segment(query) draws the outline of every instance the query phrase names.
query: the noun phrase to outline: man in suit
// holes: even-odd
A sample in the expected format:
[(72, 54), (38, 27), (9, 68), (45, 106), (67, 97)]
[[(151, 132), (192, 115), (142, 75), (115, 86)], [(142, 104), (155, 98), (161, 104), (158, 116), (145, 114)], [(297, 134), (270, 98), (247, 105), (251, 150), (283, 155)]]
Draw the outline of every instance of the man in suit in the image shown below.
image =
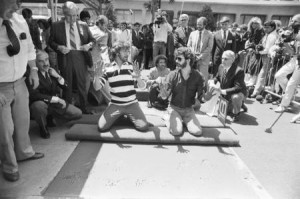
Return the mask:
[(91, 57), (89, 51), (92, 47), (95, 41), (86, 23), (81, 21), (77, 21), (77, 11), (78, 9), (75, 3), (67, 1), (62, 7), (65, 19), (61, 21), (55, 22), (52, 25), (49, 41), (50, 47), (57, 52), (57, 58), (59, 69), (63, 77), (65, 78), (69, 85), (65, 91), (64, 89), (63, 97), (68, 103), (72, 103), (73, 77), (75, 76), (77, 82), (76, 83), (79, 95), (80, 108), (83, 113), (91, 113), (86, 109), (87, 101), (87, 83), (86, 83), (88, 75), (87, 67), (92, 66), (92, 62)]
[(212, 74), (215, 76), (217, 74), (220, 63), (221, 65), (221, 60), (223, 52), (227, 50), (230, 50), (234, 52), (236, 51), (236, 43), (235, 38), (229, 30), (229, 25), (230, 19), (227, 17), (223, 17), (220, 21), (221, 29), (215, 33), (214, 38), (214, 42), (212, 51), (212, 55), (213, 67)]
[(211, 57), (211, 52), (213, 44), (213, 36), (211, 32), (205, 29), (205, 28), (207, 24), (207, 20), (205, 17), (201, 17), (197, 19), (197, 30), (193, 31), (190, 35), (187, 45), (192, 51), (195, 55), (196, 59), (197, 70), (201, 72), (205, 79), (206, 84), (207, 82), (209, 77), (208, 68)]
[(174, 35), (174, 44), (176, 49), (180, 47), (186, 47), (187, 45), (188, 40), (190, 35), (193, 30), (192, 28), (188, 26), (189, 18), (190, 17), (186, 14), (181, 14), (179, 18), (180, 24), (176, 29)]
[(50, 68), (49, 60), (49, 56), (45, 51), (39, 50), (36, 56), (36, 64), (38, 68), (39, 86), (35, 89), (29, 89), (30, 97), (30, 110), (31, 114), (37, 123), (39, 124), (41, 137), (46, 139), (51, 137), (47, 127), (50, 127), (54, 125), (52, 118), (55, 117), (62, 119), (69, 120), (77, 119), (81, 118), (82, 113), (81, 110), (69, 103), (59, 97), (60, 91), (59, 87), (63, 88), (67, 87), (67, 85), (63, 78), (52, 68)]
[(1, 170), (5, 180), (13, 182), (19, 180), (19, 171), (17, 161), (31, 160), (43, 158), (44, 154), (36, 152), (33, 150), (28, 132), (30, 124), (28, 90), (25, 83), (24, 75), (28, 64), (30, 71), (28, 79), (33, 89), (37, 88), (39, 82), (35, 60), (36, 55), (33, 43), (30, 34), (28, 26), (23, 16), (16, 13), (18, 9), (16, 0), (0, 0), (0, 85), (0, 147), (1, 145), (0, 152)]
[(220, 82), (220, 87), (218, 90), (225, 99), (229, 101), (229, 105), (228, 112), (233, 114), (232, 115), (233, 121), (238, 121), (239, 113), (240, 113), (240, 109), (243, 108), (245, 112), (247, 111), (247, 107), (245, 106), (243, 102), (247, 94), (247, 91), (246, 86), (244, 80), (244, 73), (243, 69), (235, 64), (234, 65), (235, 57), (235, 53), (232, 51), (228, 50), (223, 52), (222, 57), (222, 64), (221, 64), (218, 72), (216, 78), (215, 76), (214, 81), (215, 83)]
[(136, 47), (138, 49), (137, 62), (140, 68), (141, 66), (141, 65), (143, 57), (143, 35), (140, 31), (140, 26), (141, 24), (137, 22), (133, 24), (134, 26), (133, 30), (132, 31), (132, 45)]
[(236, 54), (240, 51), (242, 47), (241, 44), (242, 46), (241, 40), (241, 36), (237, 30), (239, 27), (238, 23), (234, 22), (231, 27), (231, 32), (235, 38), (236, 46), (235, 52)]

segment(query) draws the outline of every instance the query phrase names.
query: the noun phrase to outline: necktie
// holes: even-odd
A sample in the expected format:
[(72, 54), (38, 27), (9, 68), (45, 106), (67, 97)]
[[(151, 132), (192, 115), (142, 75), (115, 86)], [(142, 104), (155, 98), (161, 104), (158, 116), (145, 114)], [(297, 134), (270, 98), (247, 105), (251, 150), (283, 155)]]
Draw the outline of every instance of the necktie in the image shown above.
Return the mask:
[(5, 20), (4, 19), (3, 24), (6, 28), (7, 34), (9, 39), (11, 43), (11, 44), (7, 46), (7, 52), (10, 57), (15, 55), (19, 53), (20, 51), (20, 44), (18, 39), (10, 24), (11, 23), (7, 20)]
[(223, 78), (222, 76), (223, 81), (221, 82), (224, 82), (226, 78), (227, 74), (227, 69), (224, 69), (223, 72)]
[(70, 46), (72, 50), (76, 50), (77, 49), (76, 47), (76, 43), (75, 40), (76, 42), (75, 38), (74, 25), (72, 24), (70, 24)]
[(198, 39), (196, 52), (199, 52), (200, 51), (201, 41), (202, 31), (199, 31), (199, 35)]
[(225, 48), (226, 42), (226, 32), (227, 31), (223, 30), (223, 44)]
[(52, 82), (48, 72), (46, 72), (45, 75), (47, 81), (51, 84)]

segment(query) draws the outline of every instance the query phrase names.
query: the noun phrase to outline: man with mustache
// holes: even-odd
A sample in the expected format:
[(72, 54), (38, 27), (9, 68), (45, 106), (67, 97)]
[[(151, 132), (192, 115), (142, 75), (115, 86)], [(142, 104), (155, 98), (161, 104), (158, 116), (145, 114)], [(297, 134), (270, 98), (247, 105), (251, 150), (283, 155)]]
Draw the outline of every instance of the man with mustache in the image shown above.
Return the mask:
[(195, 96), (200, 101), (205, 101), (210, 99), (213, 95), (213, 87), (211, 90), (204, 94), (205, 88), (204, 78), (199, 71), (191, 67), (194, 61), (194, 55), (190, 49), (186, 47), (181, 47), (177, 49), (176, 58), (176, 64), (177, 70), (172, 71), (167, 77), (166, 83), (164, 88), (161, 88), (163, 94), (162, 97), (166, 99), (171, 95), (170, 105), (168, 110), (169, 114), (169, 118), (167, 121), (167, 126), (170, 132), (174, 136), (179, 136), (183, 134), (183, 123), (185, 124), (189, 133), (195, 136), (202, 136), (202, 128), (199, 121), (196, 116), (193, 107), (195, 103)]
[(81, 118), (83, 112), (78, 108), (59, 97), (61, 89), (68, 87), (65, 81), (53, 68), (50, 68), (49, 60), (49, 56), (46, 52), (42, 50), (38, 50), (36, 57), (36, 64), (38, 68), (39, 86), (35, 89), (29, 89), (30, 95), (30, 111), (32, 116), (38, 124), (40, 128), (40, 133), (41, 137), (45, 139), (50, 138), (50, 134), (48, 130), (48, 127), (56, 126), (53, 122), (53, 118), (57, 118), (67, 120), (73, 120)]

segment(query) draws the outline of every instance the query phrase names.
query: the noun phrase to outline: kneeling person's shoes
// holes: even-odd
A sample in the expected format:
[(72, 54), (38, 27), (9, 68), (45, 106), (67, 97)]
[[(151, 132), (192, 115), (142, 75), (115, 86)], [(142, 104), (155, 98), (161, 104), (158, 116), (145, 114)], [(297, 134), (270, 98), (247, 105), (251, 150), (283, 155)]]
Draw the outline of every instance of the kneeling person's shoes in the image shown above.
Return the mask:
[(3, 171), (3, 176), (5, 180), (12, 182), (14, 182), (18, 180), (19, 180), (19, 172), (10, 173), (4, 172)]

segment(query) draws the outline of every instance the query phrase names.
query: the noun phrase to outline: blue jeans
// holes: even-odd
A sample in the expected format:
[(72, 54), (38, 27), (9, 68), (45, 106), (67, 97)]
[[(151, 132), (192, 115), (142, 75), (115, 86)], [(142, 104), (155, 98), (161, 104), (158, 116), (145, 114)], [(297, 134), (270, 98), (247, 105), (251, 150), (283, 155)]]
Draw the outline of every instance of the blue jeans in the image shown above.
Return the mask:
[(175, 136), (179, 136), (179, 135), (183, 134), (183, 123), (185, 124), (190, 134), (194, 135), (195, 136), (201, 136), (202, 134), (202, 128), (199, 121), (196, 116), (193, 108), (192, 107), (186, 108), (180, 108), (175, 106), (171, 104), (168, 111), (169, 111), (170, 117), (168, 123), (167, 121), (167, 126), (171, 134)]
[(11, 83), (0, 83), (0, 93), (6, 97), (6, 103), (4, 106), (0, 106), (0, 157), (2, 164), (2, 168), (3, 172), (9, 173), (18, 172), (18, 167), (17, 160), (23, 160), (28, 158), (34, 155), (35, 153), (32, 147), (29, 136), (29, 127), (30, 123), (29, 108), (29, 94), (25, 82), (24, 83), (25, 78), (23, 78)]

